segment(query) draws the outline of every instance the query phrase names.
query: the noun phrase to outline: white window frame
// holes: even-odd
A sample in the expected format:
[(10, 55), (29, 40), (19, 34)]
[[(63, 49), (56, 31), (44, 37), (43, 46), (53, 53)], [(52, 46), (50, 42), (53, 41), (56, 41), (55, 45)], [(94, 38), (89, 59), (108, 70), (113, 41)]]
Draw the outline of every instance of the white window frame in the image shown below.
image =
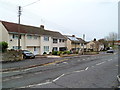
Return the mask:
[(34, 39), (38, 39), (38, 36), (34, 35)]
[(49, 52), (49, 46), (44, 46), (44, 52)]
[(44, 41), (49, 41), (49, 37), (48, 36), (44, 36)]
[[(53, 38), (53, 43), (58, 43), (58, 39)], [(56, 40), (56, 41), (55, 42), (55, 40)]]
[(32, 35), (27, 35), (27, 39), (32, 39)]

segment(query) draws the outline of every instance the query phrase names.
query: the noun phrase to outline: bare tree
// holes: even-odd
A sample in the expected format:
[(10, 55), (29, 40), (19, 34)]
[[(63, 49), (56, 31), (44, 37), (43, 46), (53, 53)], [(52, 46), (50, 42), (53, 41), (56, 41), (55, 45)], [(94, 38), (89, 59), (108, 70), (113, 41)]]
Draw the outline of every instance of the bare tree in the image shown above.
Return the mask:
[(114, 32), (110, 32), (108, 36), (105, 37), (105, 41), (106, 40), (112, 43), (113, 47), (114, 45), (114, 41), (116, 41), (118, 36), (118, 34)]

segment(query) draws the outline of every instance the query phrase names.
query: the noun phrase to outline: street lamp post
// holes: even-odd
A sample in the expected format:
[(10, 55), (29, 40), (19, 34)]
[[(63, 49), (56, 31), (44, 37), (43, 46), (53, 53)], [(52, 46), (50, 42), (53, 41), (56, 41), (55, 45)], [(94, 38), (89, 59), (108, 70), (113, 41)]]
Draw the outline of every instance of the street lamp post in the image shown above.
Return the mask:
[[(83, 34), (83, 40), (85, 40), (85, 34)], [(83, 56), (84, 54), (84, 42), (83, 44)]]
[(21, 6), (19, 6), (18, 9), (19, 9), (18, 12), (18, 50), (20, 50), (20, 22), (21, 10)]

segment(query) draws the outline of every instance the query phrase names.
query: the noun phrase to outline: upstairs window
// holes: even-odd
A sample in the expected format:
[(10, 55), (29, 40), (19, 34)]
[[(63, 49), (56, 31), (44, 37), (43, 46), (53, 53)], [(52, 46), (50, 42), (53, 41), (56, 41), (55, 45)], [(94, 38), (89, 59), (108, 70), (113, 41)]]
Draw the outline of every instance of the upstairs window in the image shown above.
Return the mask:
[[(14, 51), (15, 50), (18, 50), (18, 46), (13, 46)], [(20, 48), (21, 50), (21, 45)]]
[[(13, 39), (18, 39), (18, 35), (14, 34), (12, 36)], [(21, 40), (21, 36), (20, 34), (20, 38)]]
[(61, 43), (64, 43), (66, 41), (63, 39), (59, 39), (60, 44)]
[(38, 37), (39, 36), (34, 36), (34, 39), (37, 39)]
[(65, 42), (64, 38), (62, 41), (63, 42)]
[(60, 44), (62, 41), (62, 39), (59, 39)]
[(32, 39), (32, 35), (27, 35), (28, 40), (29, 39)]
[(58, 43), (58, 40), (57, 39), (53, 39), (53, 43)]
[(44, 41), (49, 41), (49, 37), (48, 36), (44, 36)]

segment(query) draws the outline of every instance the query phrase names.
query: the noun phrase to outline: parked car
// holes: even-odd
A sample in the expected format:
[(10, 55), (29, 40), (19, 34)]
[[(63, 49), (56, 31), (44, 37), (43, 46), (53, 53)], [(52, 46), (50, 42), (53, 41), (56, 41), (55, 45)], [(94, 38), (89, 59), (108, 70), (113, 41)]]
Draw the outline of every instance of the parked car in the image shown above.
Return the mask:
[(107, 53), (114, 53), (114, 50), (107, 50)]
[(35, 55), (31, 52), (27, 50), (22, 50), (23, 57), (24, 59), (29, 58), (30, 58), (34, 59), (35, 57)]

